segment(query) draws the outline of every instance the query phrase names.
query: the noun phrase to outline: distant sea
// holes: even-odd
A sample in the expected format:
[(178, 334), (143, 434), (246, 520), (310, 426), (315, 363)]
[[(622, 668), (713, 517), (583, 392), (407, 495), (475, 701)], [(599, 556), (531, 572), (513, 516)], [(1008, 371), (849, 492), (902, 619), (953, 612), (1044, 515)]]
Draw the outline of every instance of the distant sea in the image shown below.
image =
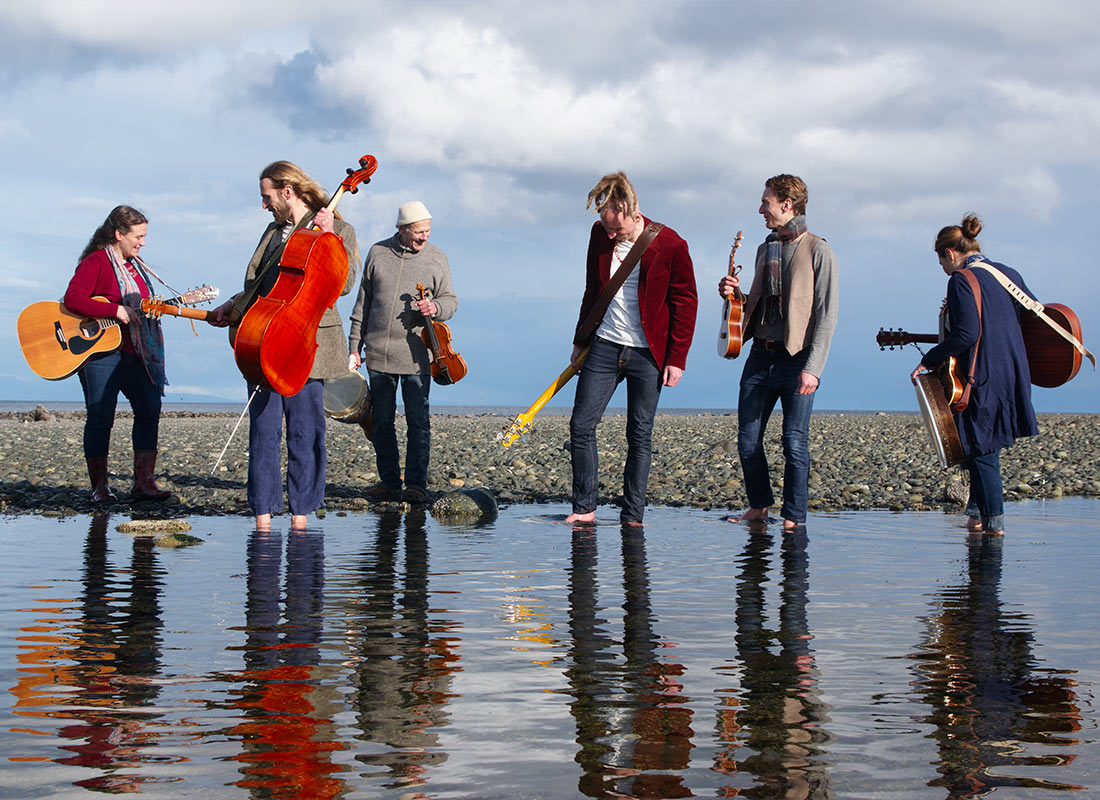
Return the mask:
[[(513, 417), (526, 410), (527, 406), (450, 406), (433, 404), (431, 410), (434, 415), (464, 416), (468, 415)], [(243, 403), (205, 402), (165, 402), (162, 407), (163, 412), (240, 414), (244, 407)], [(30, 412), (39, 404), (51, 411), (84, 411), (84, 402), (64, 401), (0, 401), (0, 412)], [(679, 416), (712, 415), (731, 415), (736, 409), (724, 408), (671, 408), (659, 407), (659, 414)], [(815, 410), (814, 414), (835, 414), (866, 415), (883, 413), (890, 414), (909, 414), (917, 411), (837, 410)], [(571, 406), (546, 406), (538, 413), (542, 416), (568, 416), (571, 412)], [(626, 407), (608, 407), (606, 414), (614, 416), (626, 416)], [(124, 398), (119, 397), (119, 410), (128, 410), (128, 405)]]

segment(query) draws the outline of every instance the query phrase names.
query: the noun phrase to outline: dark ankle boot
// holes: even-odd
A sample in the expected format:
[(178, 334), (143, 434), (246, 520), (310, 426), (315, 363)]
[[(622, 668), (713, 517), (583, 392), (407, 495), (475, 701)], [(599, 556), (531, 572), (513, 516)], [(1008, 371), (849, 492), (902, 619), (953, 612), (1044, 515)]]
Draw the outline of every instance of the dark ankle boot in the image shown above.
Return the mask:
[(172, 492), (160, 489), (156, 484), (154, 478), (154, 470), (158, 451), (134, 451), (134, 484), (130, 496), (135, 499), (166, 500), (172, 496)]
[(96, 503), (101, 503), (116, 499), (108, 484), (108, 478), (107, 457), (100, 458), (87, 458), (86, 460), (92, 491), (91, 500)]

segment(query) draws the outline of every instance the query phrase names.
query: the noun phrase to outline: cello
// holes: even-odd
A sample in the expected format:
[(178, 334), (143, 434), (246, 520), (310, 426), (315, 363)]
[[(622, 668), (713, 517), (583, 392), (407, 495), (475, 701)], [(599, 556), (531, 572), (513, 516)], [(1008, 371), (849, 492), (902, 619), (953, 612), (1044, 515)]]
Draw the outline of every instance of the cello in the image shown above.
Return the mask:
[[(466, 361), (452, 348), (450, 329), (445, 323), (437, 321), (425, 314), (425, 325), (420, 335), (432, 356), (430, 369), (433, 380), (440, 385), (449, 385), (457, 382), (467, 374)], [(425, 287), (418, 283), (417, 288), (420, 300), (427, 299)]]
[[(245, 379), (253, 385), (266, 387), (283, 396), (296, 396), (310, 376), (317, 348), (316, 335), (324, 311), (334, 305), (341, 293), (347, 278), (348, 258), (340, 236), (311, 227), (296, 230), (287, 240), (279, 264), (279, 276), (268, 295), (258, 297), (242, 317), (233, 342), (236, 363)], [(360, 170), (347, 169), (347, 176), (326, 207), (332, 212), (345, 192), (356, 193), (361, 183), (368, 183), (377, 167), (377, 160), (369, 154), (359, 158)]]
[[(717, 344), (718, 355), (727, 359), (732, 359), (738, 357), (742, 348), (743, 307), (745, 296), (741, 289), (737, 288), (725, 299)], [(738, 231), (732, 247), (729, 259), (729, 277), (736, 277), (740, 271), (740, 267), (735, 267), (735, 256), (743, 237), (742, 231)]]

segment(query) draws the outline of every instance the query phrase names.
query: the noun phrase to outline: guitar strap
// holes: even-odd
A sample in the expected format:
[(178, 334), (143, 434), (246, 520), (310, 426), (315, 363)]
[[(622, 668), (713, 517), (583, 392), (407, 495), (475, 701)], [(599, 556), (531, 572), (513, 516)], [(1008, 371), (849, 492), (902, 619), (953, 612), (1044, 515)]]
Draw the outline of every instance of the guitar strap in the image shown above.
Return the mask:
[(976, 277), (970, 268), (966, 268), (959, 271), (972, 289), (976, 306), (979, 326), (978, 336), (973, 348), (972, 358), (961, 397), (952, 406), (953, 411), (960, 413), (967, 408), (974, 379), (978, 351), (982, 335), (982, 318), (981, 289)]
[(631, 248), (618, 269), (611, 277), (583, 322), (578, 328), (578, 341), (586, 343), (594, 336), (613, 297), (626, 280), (636, 264), (652, 242), (664, 227), (662, 223), (650, 222)]
[(1009, 293), (1024, 308), (1033, 312), (1063, 338), (1072, 344), (1078, 352), (1087, 357), (1096, 370), (1096, 360), (1092, 353), (1079, 341), (1064, 328), (1048, 316), (1045, 312), (1043, 304), (1033, 299), (1017, 286), (1003, 273), (987, 263), (976, 263), (973, 267), (983, 269), (991, 274)]

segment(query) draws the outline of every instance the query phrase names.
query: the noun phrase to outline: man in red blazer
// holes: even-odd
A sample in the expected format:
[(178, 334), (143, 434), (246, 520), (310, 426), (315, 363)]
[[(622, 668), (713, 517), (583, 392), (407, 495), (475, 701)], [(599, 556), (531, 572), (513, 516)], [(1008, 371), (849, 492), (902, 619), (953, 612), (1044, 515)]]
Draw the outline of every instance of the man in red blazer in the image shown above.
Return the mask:
[[(605, 175), (589, 194), (586, 209), (594, 206), (600, 217), (591, 230), (587, 259), (586, 287), (580, 310), (571, 360), (579, 375), (570, 427), (570, 446), (573, 472), (572, 511), (565, 522), (585, 524), (594, 521), (598, 482), (598, 463), (595, 430), (618, 384), (627, 380), (627, 428), (628, 450), (624, 475), (621, 523), (629, 525), (642, 525), (652, 451), (651, 434), (661, 387), (677, 385), (683, 373), (696, 322), (697, 296), (693, 267), (686, 242), (670, 228), (662, 227), (609, 303), (593, 336), (585, 323), (607, 284), (651, 222), (640, 213), (634, 189), (624, 172)], [(582, 362), (578, 362), (586, 346), (590, 347)]]

